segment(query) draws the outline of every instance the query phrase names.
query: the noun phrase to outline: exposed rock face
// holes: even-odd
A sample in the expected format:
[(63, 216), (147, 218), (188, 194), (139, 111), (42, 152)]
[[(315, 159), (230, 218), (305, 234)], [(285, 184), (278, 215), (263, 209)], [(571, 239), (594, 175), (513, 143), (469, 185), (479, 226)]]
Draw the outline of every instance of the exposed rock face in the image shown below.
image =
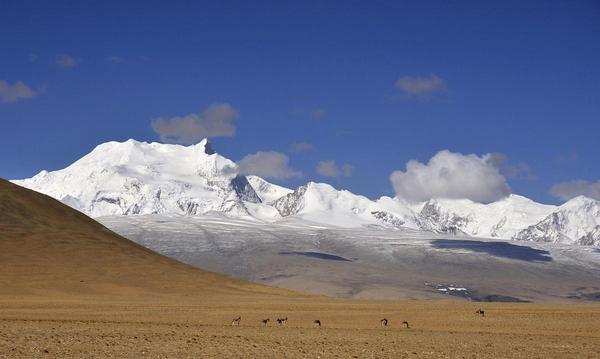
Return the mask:
[(305, 201), (304, 195), (306, 192), (310, 184), (298, 187), (295, 191), (284, 196), (273, 202), (273, 206), (278, 210), (282, 217), (285, 217), (299, 213), (304, 207)]
[(600, 202), (590, 198), (579, 196), (568, 201), (559, 207), (557, 211), (552, 213), (541, 221), (522, 230), (514, 237), (515, 239), (531, 241), (589, 245), (598, 245), (600, 236)]
[(444, 211), (435, 201), (431, 200), (426, 202), (418, 215), (418, 223), (420, 228), (437, 233), (446, 233), (455, 234), (457, 230), (465, 228), (472, 220), (469, 215), (464, 217), (448, 211)]
[(600, 225), (596, 226), (593, 230), (589, 232), (578, 240), (578, 244), (582, 245), (595, 246), (600, 246)]

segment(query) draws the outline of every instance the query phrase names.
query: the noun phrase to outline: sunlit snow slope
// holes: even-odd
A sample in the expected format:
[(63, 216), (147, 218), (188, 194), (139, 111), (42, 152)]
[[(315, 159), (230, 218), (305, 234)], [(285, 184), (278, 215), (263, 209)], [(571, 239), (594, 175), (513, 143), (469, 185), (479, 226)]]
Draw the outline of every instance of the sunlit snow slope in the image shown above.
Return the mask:
[(206, 140), (189, 147), (165, 144), (140, 142), (129, 140), (123, 143), (110, 142), (99, 145), (91, 152), (65, 169), (51, 172), (43, 171), (29, 179), (14, 181), (15, 183), (49, 195), (91, 216), (169, 213), (174, 214), (193, 215), (214, 211), (229, 213), (233, 215), (244, 215), (248, 213), (242, 201), (261, 202), (244, 177), (238, 177), (235, 163), (215, 153)]
[(129, 140), (124, 142), (110, 142), (99, 145), (93, 151), (66, 168), (54, 172), (43, 171), (31, 178), (12, 182), (51, 196), (93, 217), (112, 215), (164, 214), (194, 216), (216, 211), (232, 217), (272, 223), (288, 218), (296, 218), (311, 226), (364, 227), (384, 229), (415, 229), (438, 233), (465, 234), (470, 236), (587, 245), (600, 245), (600, 201), (584, 197), (577, 197), (560, 206), (544, 205), (514, 194), (493, 203), (483, 204), (464, 199), (432, 199), (423, 203), (409, 203), (399, 198), (383, 197), (375, 201), (345, 190), (338, 190), (328, 184), (310, 182), (293, 190), (270, 183), (258, 176), (240, 176), (234, 162), (216, 153), (206, 139), (192, 146), (140, 142)]

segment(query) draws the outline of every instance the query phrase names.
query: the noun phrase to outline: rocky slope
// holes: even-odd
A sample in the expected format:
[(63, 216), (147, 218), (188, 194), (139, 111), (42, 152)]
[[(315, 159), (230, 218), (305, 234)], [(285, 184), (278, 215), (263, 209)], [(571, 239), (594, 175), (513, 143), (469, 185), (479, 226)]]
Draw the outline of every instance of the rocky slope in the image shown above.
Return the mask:
[(547, 216), (539, 222), (527, 227), (514, 236), (515, 239), (540, 242), (547, 242), (590, 245), (596, 245), (600, 244), (600, 201), (582, 196), (573, 198), (557, 208), (557, 210)]
[(556, 206), (540, 204), (522, 196), (512, 194), (504, 199), (488, 204), (477, 203), (466, 199), (455, 200), (443, 199), (433, 199), (413, 208), (418, 215), (419, 226), (424, 229), (440, 233), (459, 231), (474, 236), (496, 238), (512, 238), (521, 230), (540, 221), (555, 210)]

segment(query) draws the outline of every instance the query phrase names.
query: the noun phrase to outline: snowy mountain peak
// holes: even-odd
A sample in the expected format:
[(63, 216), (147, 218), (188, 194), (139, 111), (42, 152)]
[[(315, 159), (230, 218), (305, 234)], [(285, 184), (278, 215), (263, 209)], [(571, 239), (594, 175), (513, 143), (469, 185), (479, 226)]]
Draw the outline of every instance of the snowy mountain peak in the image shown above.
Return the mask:
[(560, 206), (561, 209), (580, 209), (585, 208), (590, 209), (599, 205), (600, 201), (581, 195), (573, 198), (569, 200)]
[(465, 199), (450, 199), (436, 198), (420, 203), (409, 203), (399, 198), (382, 197), (374, 201), (346, 190), (339, 190), (328, 184), (310, 182), (293, 190), (270, 183), (259, 177), (239, 175), (236, 163), (216, 153), (206, 139), (190, 146), (141, 142), (131, 139), (123, 142), (108, 142), (97, 146), (89, 153), (66, 168), (55, 171), (42, 171), (31, 178), (12, 182), (49, 195), (93, 217), (112, 215), (156, 214), (200, 215), (213, 211), (237, 217), (250, 217), (268, 222), (288, 220), (292, 217), (325, 226), (356, 227), (406, 228), (453, 234), (463, 233), (469, 236), (593, 245), (600, 245), (600, 202), (580, 195), (559, 206), (539, 204), (525, 197), (513, 194), (492, 203), (484, 204)]
[(276, 200), (273, 204), (282, 217), (295, 216), (314, 222), (344, 227), (357, 227), (374, 225), (397, 228), (401, 227), (416, 228), (413, 212), (397, 202), (389, 199), (393, 202), (375, 202), (363, 196), (354, 194), (346, 190), (338, 190), (326, 183), (309, 182), (305, 185), (299, 187), (294, 191)]
[(418, 212), (418, 222), (422, 228), (440, 233), (460, 231), (473, 236), (504, 238), (511, 238), (523, 228), (538, 222), (558, 208), (554, 206), (540, 204), (518, 195), (510, 195), (498, 201), (487, 204), (477, 203), (467, 199), (433, 199), (413, 208)]
[(526, 227), (514, 237), (521, 240), (576, 244), (591, 245), (597, 245), (600, 241), (600, 232), (597, 227), (600, 226), (600, 201), (583, 196), (579, 196), (570, 200), (558, 207), (557, 211), (553, 212), (539, 222)]
[(107, 215), (126, 214), (174, 213), (191, 215), (204, 213), (210, 211), (217, 211), (240, 215), (248, 214), (243, 201), (260, 202), (259, 198), (244, 178), (237, 178), (237, 167), (234, 162), (215, 153), (206, 139), (192, 146), (141, 142), (133, 140), (122, 142), (108, 142), (98, 146), (88, 154), (64, 169), (52, 172), (44, 171), (29, 179), (13, 181), (18, 184), (52, 196), (93, 217)]
[(160, 162), (169, 160), (180, 166), (184, 159), (199, 167), (212, 162), (221, 164), (221, 167), (228, 166), (235, 169), (235, 163), (217, 155), (211, 159), (211, 155), (216, 154), (209, 142), (205, 139), (194, 145), (184, 146), (173, 144), (150, 143), (137, 141), (132, 138), (123, 142), (119, 142), (113, 141), (104, 143), (97, 146), (89, 153), (68, 167), (72, 167), (93, 166), (97, 167), (101, 165), (111, 166), (122, 165), (155, 165)]
[(257, 176), (249, 175), (251, 176), (245, 176), (262, 202), (267, 203), (271, 203), (280, 198), (288, 194), (293, 192), (293, 190), (267, 182), (267, 181)]

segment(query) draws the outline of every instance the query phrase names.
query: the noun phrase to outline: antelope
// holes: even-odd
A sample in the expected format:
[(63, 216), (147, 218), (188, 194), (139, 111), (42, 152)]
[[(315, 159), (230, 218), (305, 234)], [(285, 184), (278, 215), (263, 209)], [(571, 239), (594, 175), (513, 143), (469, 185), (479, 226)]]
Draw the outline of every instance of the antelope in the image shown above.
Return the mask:
[(314, 320), (314, 322), (313, 322), (317, 327), (321, 327), (322, 325), (321, 321), (319, 320)]
[(277, 318), (278, 325), (285, 325), (287, 322), (288, 318), (286, 317), (284, 318)]
[(267, 326), (267, 325), (270, 320), (268, 317), (267, 319), (263, 319), (261, 322), (263, 326)]
[(405, 328), (410, 328), (409, 323), (408, 321), (403, 321), (403, 326), (404, 324)]
[(388, 320), (385, 318), (384, 318), (380, 320), (382, 326), (388, 326)]
[(238, 326), (240, 325), (241, 317), (240, 315), (240, 317), (233, 319), (231, 323), (232, 326)]
[(475, 314), (479, 314), (482, 318), (483, 316), (484, 318), (485, 314), (484, 310), (480, 309), (478, 309), (475, 313)]

